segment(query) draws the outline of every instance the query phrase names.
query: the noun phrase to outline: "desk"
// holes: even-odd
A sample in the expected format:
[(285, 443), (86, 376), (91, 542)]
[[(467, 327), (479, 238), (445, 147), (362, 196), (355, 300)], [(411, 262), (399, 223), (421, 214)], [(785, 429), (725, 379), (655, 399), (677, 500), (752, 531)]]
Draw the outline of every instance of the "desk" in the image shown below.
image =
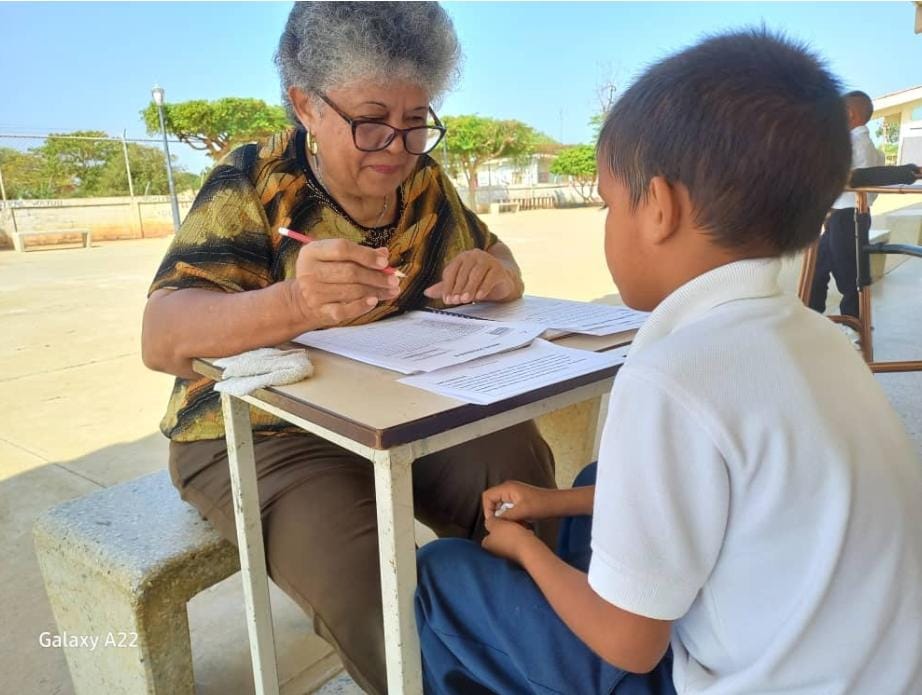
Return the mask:
[[(368, 459), (374, 465), (388, 687), (391, 695), (422, 693), (419, 644), (415, 624), (413, 600), (416, 584), (416, 569), (411, 464), (417, 458), (581, 402), (598, 400), (610, 390), (617, 367), (608, 368), (486, 406), (466, 404), (398, 383), (402, 375), (318, 350), (310, 350), (315, 369), (314, 377), (288, 386), (261, 389), (242, 399), (222, 394), (230, 470), (256, 693), (277, 695), (278, 683), (249, 410), (252, 405)], [(557, 342), (570, 347), (602, 351), (629, 343), (635, 331), (605, 337), (567, 336)], [(212, 379), (220, 379), (221, 371), (202, 359), (194, 361), (194, 370)], [(594, 438), (595, 431), (586, 431), (586, 437)]]

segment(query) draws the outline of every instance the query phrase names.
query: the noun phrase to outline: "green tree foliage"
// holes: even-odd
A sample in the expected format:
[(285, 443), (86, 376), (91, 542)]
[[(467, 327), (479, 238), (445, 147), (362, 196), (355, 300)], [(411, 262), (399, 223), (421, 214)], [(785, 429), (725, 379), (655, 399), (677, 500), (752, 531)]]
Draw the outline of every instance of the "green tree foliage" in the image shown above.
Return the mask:
[(474, 115), (447, 116), (442, 119), (448, 130), (444, 143), (434, 155), (442, 159), (449, 172), (463, 174), (468, 184), (469, 204), (473, 209), (475, 205), (477, 185), (477, 169), (489, 160), (503, 157), (518, 158), (534, 153), (539, 143), (546, 138), (529, 126), (517, 120), (500, 120)]
[[(169, 191), (164, 152), (160, 148), (129, 143), (127, 145), (133, 188), (136, 195), (167, 195)], [(129, 192), (128, 175), (125, 165), (121, 144), (117, 143), (119, 149), (118, 156), (111, 158), (105, 165), (100, 173), (97, 195), (124, 195)], [(183, 171), (174, 164), (174, 182), (177, 193), (199, 188), (199, 176)]]
[(589, 202), (592, 198), (598, 175), (595, 147), (588, 145), (577, 145), (562, 150), (550, 166), (551, 173), (570, 177), (570, 182), (585, 202)]
[(64, 190), (70, 185), (65, 177), (48, 166), (42, 158), (30, 152), (24, 152), (10, 148), (0, 148), (0, 167), (3, 175), (5, 192), (9, 199), (44, 198), (57, 197), (60, 191)]
[[(70, 140), (67, 136), (108, 138), (107, 134), (96, 131), (80, 131), (51, 137), (42, 145), (24, 152), (8, 148), (0, 148), (0, 165), (8, 198), (19, 199), (124, 196), (129, 194), (128, 177), (122, 143), (116, 140)], [(165, 157), (161, 148), (128, 143), (127, 147), (135, 195), (166, 195), (168, 191)], [(177, 193), (200, 187), (200, 177), (184, 171), (174, 164), (174, 176)]]
[[(164, 105), (164, 119), (167, 132), (195, 149), (206, 151), (211, 158), (217, 161), (237, 145), (267, 136), (284, 129), (290, 123), (282, 106), (268, 105), (260, 99), (227, 97), (214, 101), (196, 100)], [(140, 112), (149, 133), (153, 135), (161, 132), (157, 106), (152, 102)]]
[(887, 164), (895, 164), (897, 160), (899, 145), (900, 123), (898, 121), (883, 119), (876, 130), (876, 136), (882, 140), (880, 148), (884, 155)]
[[(65, 192), (69, 188), (81, 196), (99, 195), (99, 177), (107, 162), (119, 154), (119, 143), (103, 139), (109, 136), (101, 131), (75, 131), (71, 133), (52, 133), (42, 146), (29, 150), (43, 161), (45, 169), (53, 179), (66, 182), (63, 186)], [(59, 137), (64, 135), (82, 139), (74, 139)]]

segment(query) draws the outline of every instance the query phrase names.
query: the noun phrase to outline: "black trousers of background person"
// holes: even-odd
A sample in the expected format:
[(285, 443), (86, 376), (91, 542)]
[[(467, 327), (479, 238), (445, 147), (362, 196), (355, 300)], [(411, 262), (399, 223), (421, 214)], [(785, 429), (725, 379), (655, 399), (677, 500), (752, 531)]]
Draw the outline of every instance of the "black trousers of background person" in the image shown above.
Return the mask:
[[(831, 274), (842, 297), (840, 304), (840, 314), (857, 318), (859, 314), (859, 306), (855, 219), (855, 208), (834, 209), (827, 219), (824, 233), (820, 238), (817, 254), (815, 273), (811, 290), (809, 307), (821, 313), (825, 312), (829, 278)], [(862, 238), (869, 232), (871, 220), (869, 213), (860, 213), (858, 217), (858, 223)]]

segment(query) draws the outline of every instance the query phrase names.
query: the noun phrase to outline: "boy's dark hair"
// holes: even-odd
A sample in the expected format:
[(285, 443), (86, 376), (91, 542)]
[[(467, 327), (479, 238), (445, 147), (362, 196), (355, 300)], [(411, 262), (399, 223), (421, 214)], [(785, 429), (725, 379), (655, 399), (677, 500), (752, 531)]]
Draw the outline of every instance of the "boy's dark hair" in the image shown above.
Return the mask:
[(687, 187), (695, 213), (695, 222), (724, 247), (764, 251), (767, 247), (782, 256), (807, 246), (817, 238), (824, 216), (845, 185), (849, 173), (851, 149), (846, 113), (837, 80), (827, 71), (822, 62), (807, 49), (762, 28), (712, 37), (650, 67), (618, 100), (606, 118), (598, 142), (599, 159), (630, 191), (632, 208), (646, 197), (651, 178), (658, 175)]
[(870, 96), (864, 92), (859, 90), (855, 90), (845, 94), (842, 98), (846, 101), (853, 101), (859, 107), (862, 119), (862, 124), (866, 124), (870, 119), (873, 114), (874, 109), (873, 102)]

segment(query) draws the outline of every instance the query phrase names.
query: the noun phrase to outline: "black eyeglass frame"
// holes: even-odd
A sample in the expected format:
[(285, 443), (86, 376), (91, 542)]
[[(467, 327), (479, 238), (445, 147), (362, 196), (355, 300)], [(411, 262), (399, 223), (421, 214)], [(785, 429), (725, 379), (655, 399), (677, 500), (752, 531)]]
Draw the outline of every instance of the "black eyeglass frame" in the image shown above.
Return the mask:
[[(358, 150), (365, 152), (375, 152), (384, 150), (391, 145), (399, 133), (402, 138), (404, 148), (409, 154), (418, 155), (427, 154), (432, 151), (440, 144), (446, 133), (447, 129), (430, 106), (428, 112), (434, 120), (434, 125), (415, 126), (408, 128), (397, 128), (381, 120), (373, 119), (354, 119), (346, 114), (323, 93), (317, 91), (317, 96), (339, 115), (351, 128), (353, 143)], [(393, 132), (382, 146), (371, 149), (360, 147), (357, 142), (356, 133), (357, 128), (364, 124), (373, 124), (379, 126), (385, 126)], [(413, 152), (408, 148), (407, 137), (410, 132), (419, 130), (437, 130), (441, 133), (431, 146), (423, 152)]]

